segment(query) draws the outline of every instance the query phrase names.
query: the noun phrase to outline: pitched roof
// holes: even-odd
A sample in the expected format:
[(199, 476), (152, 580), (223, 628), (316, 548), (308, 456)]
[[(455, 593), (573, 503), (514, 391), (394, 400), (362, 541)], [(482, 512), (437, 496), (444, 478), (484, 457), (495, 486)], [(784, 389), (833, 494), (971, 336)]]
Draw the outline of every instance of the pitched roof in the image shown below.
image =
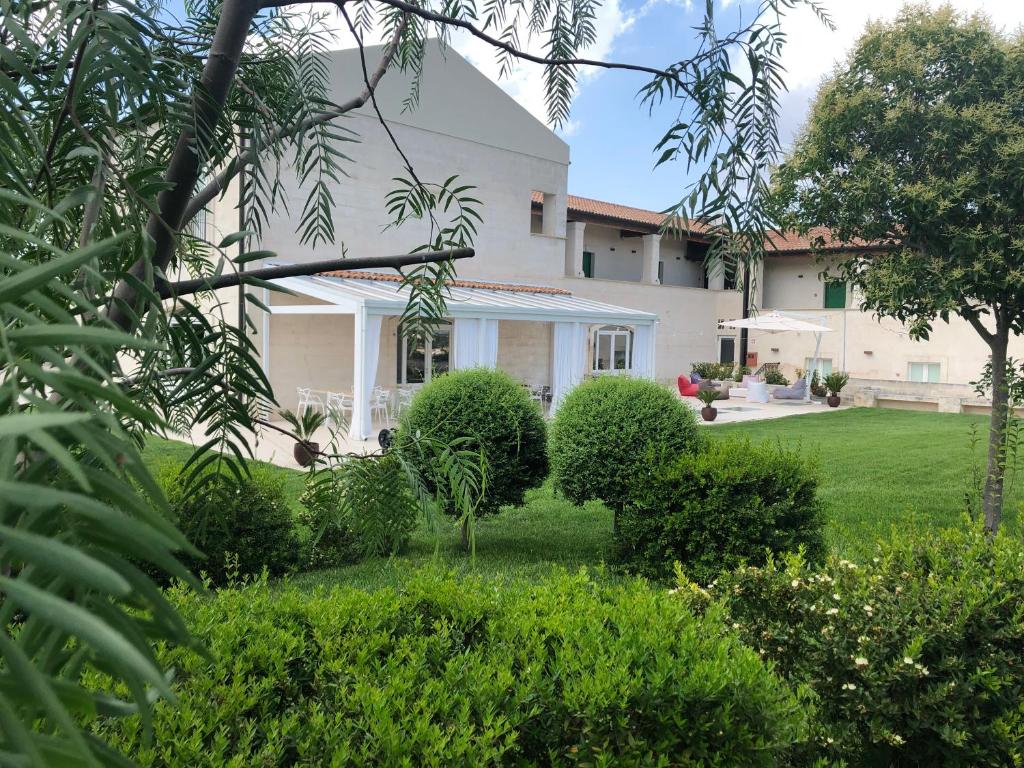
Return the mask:
[[(445, 280), (448, 287), (492, 290), (515, 293), (554, 295), (571, 295), (570, 291), (564, 289), (544, 286), (477, 281), (460, 279)], [(318, 274), (329, 277), (384, 282), (401, 283), (404, 278), (399, 274), (373, 272), (353, 270), (334, 270)]]
[[(627, 225), (638, 225), (651, 228), (660, 228), (669, 217), (664, 213), (568, 194), (567, 212), (570, 216), (574, 214), (578, 216), (593, 217)], [(689, 222), (689, 232), (696, 234), (703, 234), (707, 232), (707, 228), (696, 222)], [(532, 192), (532, 204), (537, 207), (543, 207), (543, 194), (539, 192)]]
[(873, 248), (884, 249), (884, 245), (880, 243), (870, 243), (866, 241), (858, 240), (848, 243), (843, 242), (833, 238), (829, 229), (822, 227), (817, 227), (809, 230), (806, 236), (789, 231), (780, 233), (775, 231), (767, 236), (766, 249), (767, 254), (778, 253), (802, 253), (853, 250), (860, 250)]

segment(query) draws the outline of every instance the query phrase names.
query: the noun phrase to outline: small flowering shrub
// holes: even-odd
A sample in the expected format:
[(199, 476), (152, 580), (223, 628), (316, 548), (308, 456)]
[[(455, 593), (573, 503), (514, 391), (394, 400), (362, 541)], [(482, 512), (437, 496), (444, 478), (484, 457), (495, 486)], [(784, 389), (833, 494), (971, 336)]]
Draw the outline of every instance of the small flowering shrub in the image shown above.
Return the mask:
[(1024, 758), (1024, 547), (1019, 540), (1001, 537), (990, 543), (983, 533), (969, 530), (909, 538), (884, 545), (872, 561), (860, 565), (832, 557), (821, 570), (809, 568), (797, 555), (773, 561), (762, 568), (748, 567), (720, 578), (705, 594), (691, 583), (678, 593), (698, 602), (701, 596), (722, 602), (740, 636), (794, 684), (807, 684), (816, 694), (815, 735), (795, 762), (812, 765), (816, 759), (842, 760), (848, 766), (1020, 766)]
[(250, 475), (237, 478), (227, 475), (203, 487), (202, 492), (186, 494), (180, 480), (181, 465), (172, 463), (160, 468), (158, 476), (180, 529), (192, 544), (202, 552), (202, 558), (185, 557), (184, 562), (196, 573), (204, 573), (214, 585), (223, 585), (234, 578), (259, 575), (265, 568), (272, 577), (294, 570), (299, 560), (299, 547), (293, 514), (286, 500), (282, 474), (256, 464), (250, 464)]
[[(139, 717), (94, 718), (92, 728), (139, 765), (190, 768), (365, 766), (666, 766), (772, 768), (806, 733), (806, 717), (795, 694), (715, 616), (698, 618), (665, 592), (638, 582), (612, 585), (561, 572), (538, 583), (492, 583), (423, 572), (401, 588), (369, 591), (341, 587), (312, 594), (259, 583), (218, 592), (214, 599), (174, 590), (170, 596), (209, 654), (161, 646), (160, 661), (176, 669), (177, 703), (156, 702), (150, 735)], [(93, 671), (89, 683), (98, 691), (110, 684)]]
[(621, 516), (615, 536), (617, 557), (629, 570), (655, 578), (669, 578), (677, 561), (691, 579), (705, 584), (721, 572), (747, 563), (764, 564), (769, 553), (791, 552), (803, 548), (808, 561), (819, 561), (824, 553), (822, 509), (816, 496), (817, 478), (813, 469), (798, 453), (769, 444), (756, 445), (741, 441), (713, 441), (697, 454), (683, 454), (662, 463), (651, 455), (630, 483), (630, 498)]

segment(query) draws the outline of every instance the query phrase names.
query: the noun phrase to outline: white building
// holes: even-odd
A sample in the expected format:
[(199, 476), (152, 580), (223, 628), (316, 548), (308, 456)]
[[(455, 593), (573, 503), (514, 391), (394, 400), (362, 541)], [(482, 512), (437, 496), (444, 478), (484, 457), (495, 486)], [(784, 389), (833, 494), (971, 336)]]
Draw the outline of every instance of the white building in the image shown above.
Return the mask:
[[(426, 346), (401, 343), (398, 322), (405, 299), (391, 276), (351, 273), (282, 280), (295, 295), (270, 294), (271, 315), (262, 319), (257, 341), (271, 382), (282, 406), (295, 407), (298, 388), (351, 393), (360, 404), (352, 418), (354, 434), (370, 434), (369, 401), (372, 388), (418, 384), (451, 367), (494, 364), (531, 386), (549, 388), (554, 401), (590, 371), (616, 370), (670, 381), (693, 361), (719, 356), (715, 319), (737, 315), (740, 299), (720, 275), (706, 280), (701, 260), (708, 243), (698, 234), (682, 240), (658, 234), (660, 214), (568, 196), (568, 145), (453, 51), (432, 47), (427, 56), (417, 109), (403, 109), (409, 81), (395, 71), (386, 75), (377, 92), (377, 102), (421, 180), (439, 182), (456, 173), (462, 183), (474, 185), (483, 219), (474, 243), (476, 257), (457, 263), (459, 281), (448, 304), (451, 322)], [(337, 236), (350, 256), (401, 254), (427, 240), (426, 223), (390, 228), (384, 199), (403, 172), (402, 160), (368, 105), (340, 122), (359, 135), (359, 142), (344, 146), (352, 161), (342, 182), (332, 186)], [(292, 213), (273, 213), (256, 248), (274, 251), (278, 263), (320, 260), (339, 254), (341, 246), (316, 248), (300, 243), (295, 212), (305, 198), (294, 169), (282, 168), (279, 182), (290, 198)], [(333, 100), (344, 101), (363, 87), (357, 50), (331, 53)], [(237, 229), (237, 186), (214, 205), (211, 239)], [(369, 67), (374, 67), (382, 49), (367, 49)]]
[[(738, 331), (720, 328), (719, 321), (741, 316), (741, 297), (728, 274), (707, 274), (703, 262), (709, 242), (699, 230), (680, 237), (659, 233), (664, 217), (659, 213), (568, 195), (569, 146), (451, 49), (429, 49), (417, 109), (404, 109), (409, 79), (391, 71), (381, 82), (376, 101), (421, 180), (439, 182), (456, 173), (462, 183), (474, 185), (484, 221), (475, 240), (476, 257), (457, 263), (459, 282), (452, 286), (448, 323), (430, 344), (404, 344), (397, 327), (405, 297), (393, 275), (348, 272), (282, 280), (293, 295), (273, 293), (267, 297), (272, 313), (259, 319), (257, 346), (282, 407), (295, 407), (298, 388), (348, 393), (356, 400), (351, 429), (359, 438), (371, 434), (370, 402), (374, 388), (414, 386), (447, 369), (483, 364), (500, 367), (533, 388), (548, 387), (555, 401), (589, 372), (622, 371), (671, 383), (699, 360), (733, 361), (738, 353)], [(818, 317), (838, 332), (826, 335), (822, 367), (848, 370), (855, 378), (901, 395), (897, 402), (929, 406), (938, 386), (945, 410), (970, 393), (966, 383), (982, 369), (986, 350), (966, 324), (939, 328), (929, 344), (913, 343), (898, 324), (880, 323), (855, 308), (854, 297), (836, 287), (826, 288), (807, 243), (788, 238), (779, 241), (780, 253), (769, 256), (756, 282), (754, 306)], [(384, 198), (404, 173), (401, 159), (369, 105), (339, 121), (360, 138), (346, 147), (348, 176), (332, 187), (337, 238), (352, 257), (404, 254), (427, 239), (425, 222), (390, 229)], [(297, 214), (305, 195), (292, 168), (281, 169), (280, 181), (293, 211), (273, 213), (256, 248), (274, 251), (277, 262), (306, 262), (334, 257), (342, 246), (303, 246), (297, 233)], [(807, 333), (769, 336), (751, 333), (749, 351), (761, 362), (780, 362), (790, 377), (813, 355), (813, 340)], [(344, 101), (363, 89), (362, 70), (356, 50), (330, 54), (334, 101)], [(237, 230), (237, 184), (212, 209), (210, 239)], [(375, 67), (382, 49), (367, 49), (368, 67)], [(920, 378), (919, 393), (905, 386)]]

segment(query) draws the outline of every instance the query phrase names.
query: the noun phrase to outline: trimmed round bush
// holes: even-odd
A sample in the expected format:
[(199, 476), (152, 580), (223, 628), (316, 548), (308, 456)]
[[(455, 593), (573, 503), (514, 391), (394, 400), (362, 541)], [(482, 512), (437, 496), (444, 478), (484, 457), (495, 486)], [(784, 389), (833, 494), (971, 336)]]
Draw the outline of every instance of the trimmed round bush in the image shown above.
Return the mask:
[[(817, 569), (795, 555), (774, 560), (762, 568), (749, 567), (722, 576), (710, 591), (713, 600), (722, 602), (741, 637), (795, 685), (807, 685), (816, 694), (812, 737), (790, 765), (906, 766), (1019, 766), (1024, 738), (1024, 662), (1024, 546), (1019, 537), (1002, 535), (991, 541), (981, 529), (966, 528), (941, 531), (894, 531), (872, 556), (855, 563), (833, 556)], [(678, 593), (701, 601), (706, 595), (687, 585)]]
[[(344, 586), (312, 593), (260, 584), (219, 592), (213, 600), (175, 590), (172, 597), (209, 656), (185, 649), (159, 649), (160, 663), (176, 668), (177, 704), (159, 700), (154, 707), (153, 738), (147, 739), (138, 716), (97, 720), (93, 726), (140, 765), (216, 768), (227, 766), (519, 766), (570, 765), (776, 767), (787, 750), (804, 738), (807, 719), (791, 689), (714, 617), (696, 618), (678, 598), (637, 581), (613, 585), (562, 572), (537, 583), (494, 583), (421, 572), (400, 587), (369, 591)], [(90, 683), (105, 691), (104, 681), (92, 672)]]
[(229, 474), (223, 475), (214, 482), (205, 483), (199, 492), (186, 493), (180, 478), (181, 465), (173, 464), (160, 469), (158, 476), (181, 531), (206, 557), (195, 559), (184, 557), (183, 561), (193, 572), (206, 574), (215, 585), (222, 585), (237, 577), (258, 576), (265, 568), (273, 577), (293, 570), (298, 563), (299, 551), (293, 514), (286, 500), (283, 475), (278, 471), (255, 464), (250, 465), (250, 475), (240, 480)]
[(743, 441), (712, 441), (697, 454), (686, 454), (664, 463), (653, 462), (646, 470), (639, 472), (631, 484), (632, 498), (620, 515), (616, 536), (617, 557), (629, 570), (655, 578), (670, 577), (677, 561), (689, 577), (701, 583), (707, 583), (724, 571), (746, 564), (763, 564), (770, 553), (794, 552), (802, 547), (809, 562), (819, 562), (825, 553), (822, 507), (816, 496), (817, 476), (810, 464), (797, 453), (768, 443), (756, 445)]
[(617, 376), (602, 376), (585, 381), (570, 392), (559, 407), (551, 428), (550, 447), (552, 474), (556, 488), (570, 501), (579, 504), (597, 498), (617, 512), (629, 500), (631, 481), (643, 465), (648, 454), (671, 457), (695, 451), (703, 442), (694, 412), (671, 391), (651, 381)]
[[(540, 410), (530, 398), (526, 389), (504, 372), (479, 368), (454, 371), (434, 379), (420, 390), (401, 419), (397, 436), (397, 446), (405, 459), (414, 465), (431, 491), (436, 491), (438, 483), (430, 452), (419, 451), (413, 445), (417, 434), (427, 436), (446, 445), (468, 438), (473, 448), (479, 447), (484, 453), (487, 473), (486, 494), (477, 510), (478, 515), (496, 513), (501, 506), (523, 504), (525, 491), (542, 484), (549, 473), (545, 426)], [(441, 494), (446, 513), (456, 514), (455, 506)]]

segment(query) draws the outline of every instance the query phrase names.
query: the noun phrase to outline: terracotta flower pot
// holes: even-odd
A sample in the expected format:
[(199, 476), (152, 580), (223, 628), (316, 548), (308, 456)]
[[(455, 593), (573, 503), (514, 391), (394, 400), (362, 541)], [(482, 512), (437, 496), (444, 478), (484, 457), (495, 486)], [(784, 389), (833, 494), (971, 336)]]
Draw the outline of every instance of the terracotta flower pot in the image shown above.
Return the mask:
[(839, 395), (829, 395), (827, 398), (827, 403), (829, 407), (835, 408), (839, 406), (841, 402), (841, 399)]
[(319, 452), (319, 443), (315, 442), (296, 442), (293, 447), (293, 456), (296, 462), (301, 466), (306, 467), (313, 463), (315, 457)]
[(704, 406), (700, 412), (702, 417), (704, 421), (710, 422), (715, 420), (718, 412), (716, 408), (709, 406)]

